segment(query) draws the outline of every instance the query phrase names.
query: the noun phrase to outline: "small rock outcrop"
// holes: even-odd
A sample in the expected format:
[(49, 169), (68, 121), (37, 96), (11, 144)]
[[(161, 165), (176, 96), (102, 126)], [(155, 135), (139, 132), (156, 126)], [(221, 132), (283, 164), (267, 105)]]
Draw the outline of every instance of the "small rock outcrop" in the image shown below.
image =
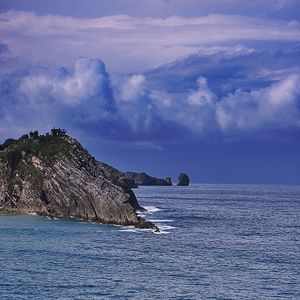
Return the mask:
[(144, 173), (128, 172), (123, 172), (125, 173), (121, 173), (122, 178), (128, 183), (130, 187), (145, 186), (171, 186), (172, 182), (170, 177), (168, 177), (164, 179), (153, 177), (143, 172)]
[(171, 177), (167, 177), (164, 179), (167, 184), (167, 185), (172, 186), (173, 185), (172, 182)]
[(177, 182), (177, 186), (189, 186), (190, 181), (188, 175), (184, 173), (181, 173), (178, 178)]
[(34, 213), (51, 217), (68, 217), (94, 221), (102, 223), (125, 225), (132, 225), (139, 228), (150, 228), (159, 230), (154, 224), (137, 215), (137, 210), (142, 210), (134, 194), (122, 178), (120, 172), (111, 166), (96, 160), (82, 147), (78, 141), (67, 135), (65, 131), (60, 129), (56, 129), (50, 134), (39, 136), (37, 132), (26, 135), (17, 140), (9, 139), (0, 146), (0, 209), (8, 212), (29, 213)]

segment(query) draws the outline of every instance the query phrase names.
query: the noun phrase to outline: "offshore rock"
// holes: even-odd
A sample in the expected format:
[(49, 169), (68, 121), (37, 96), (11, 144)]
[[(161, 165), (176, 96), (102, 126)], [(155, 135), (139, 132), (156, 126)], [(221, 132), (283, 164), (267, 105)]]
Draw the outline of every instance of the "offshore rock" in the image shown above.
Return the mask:
[(181, 173), (178, 178), (177, 182), (177, 186), (189, 186), (190, 181), (188, 175), (184, 173)]
[(172, 186), (173, 185), (172, 182), (171, 177), (167, 177), (164, 179), (167, 184), (167, 185)]
[(125, 173), (121, 173), (122, 178), (127, 182), (129, 183), (131, 187), (144, 186), (171, 186), (172, 182), (170, 177), (168, 177), (164, 179), (153, 177), (143, 172), (144, 173), (128, 172), (123, 172)]
[(75, 139), (66, 135), (64, 131), (52, 132), (52, 135), (39, 136), (36, 132), (23, 136), (18, 140), (8, 139), (0, 148), (0, 209), (8, 212), (29, 213), (34, 213), (51, 217), (68, 217), (110, 224), (127, 225), (132, 225), (139, 228), (150, 228), (158, 231), (157, 226), (137, 215), (137, 210), (144, 210), (139, 205), (134, 194), (122, 178), (119, 171), (104, 163), (96, 161)]

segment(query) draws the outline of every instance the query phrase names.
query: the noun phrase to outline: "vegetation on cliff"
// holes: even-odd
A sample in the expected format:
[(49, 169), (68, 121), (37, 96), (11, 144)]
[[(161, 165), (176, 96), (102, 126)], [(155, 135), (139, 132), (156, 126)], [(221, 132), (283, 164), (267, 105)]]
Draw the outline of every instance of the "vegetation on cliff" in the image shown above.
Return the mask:
[(124, 225), (133, 225), (137, 227), (159, 229), (153, 224), (145, 220), (137, 215), (137, 210), (141, 209), (134, 194), (122, 178), (120, 172), (107, 164), (99, 162), (93, 157), (73, 138), (67, 135), (64, 130), (53, 129), (50, 134), (39, 135), (37, 131), (24, 135), (18, 139), (7, 139), (0, 147), (0, 209), (11, 212), (32, 213), (54, 217), (69, 217), (105, 223), (110, 223)]

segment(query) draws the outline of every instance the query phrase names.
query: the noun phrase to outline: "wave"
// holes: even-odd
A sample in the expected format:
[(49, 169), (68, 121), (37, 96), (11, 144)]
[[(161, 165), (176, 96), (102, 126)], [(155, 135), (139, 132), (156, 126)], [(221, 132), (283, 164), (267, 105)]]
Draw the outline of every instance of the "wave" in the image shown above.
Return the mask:
[(145, 206), (143, 207), (147, 210), (142, 213), (154, 213), (160, 211), (161, 211), (161, 209), (157, 207), (153, 206)]
[(158, 228), (163, 231), (173, 229), (177, 228), (175, 226), (163, 225), (157, 224)]
[(174, 220), (168, 219), (147, 219), (147, 220), (152, 222), (155, 223), (163, 223), (170, 222), (174, 222)]
[(168, 219), (148, 219), (147, 216), (151, 215), (162, 210), (163, 209), (153, 206), (142, 206), (144, 207), (146, 211), (138, 211), (138, 215), (154, 223), (158, 227), (160, 231), (158, 232), (157, 232), (152, 229), (139, 229), (132, 226), (123, 227), (122, 226), (121, 231), (126, 232), (138, 233), (147, 232), (152, 232), (156, 234), (170, 234), (169, 230), (176, 228), (175, 226), (172, 226), (165, 224), (170, 222), (174, 222), (174, 220)]
[(158, 232), (154, 232), (154, 234), (160, 235), (169, 234), (170, 232), (169, 231), (161, 230)]
[(142, 233), (143, 232), (152, 232), (150, 231), (154, 232), (154, 230), (152, 229), (143, 229), (137, 228), (133, 226), (121, 226), (121, 231), (124, 232)]
[(161, 220), (158, 219), (154, 220), (150, 220), (148, 221), (154, 222), (159, 229), (161, 231), (157, 232), (152, 229), (140, 229), (133, 226), (121, 226), (120, 230), (121, 229), (122, 232), (143, 233), (141, 232), (152, 232), (155, 234), (168, 234), (171, 232), (169, 231), (177, 227), (173, 226), (167, 225), (165, 223), (169, 222), (173, 222), (173, 220)]

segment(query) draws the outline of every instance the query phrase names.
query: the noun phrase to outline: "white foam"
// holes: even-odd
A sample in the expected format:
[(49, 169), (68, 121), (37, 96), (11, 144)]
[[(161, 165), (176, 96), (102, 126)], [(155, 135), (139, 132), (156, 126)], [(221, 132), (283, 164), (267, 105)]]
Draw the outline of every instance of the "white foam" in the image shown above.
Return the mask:
[(122, 232), (130, 232), (137, 233), (153, 231), (154, 232), (152, 229), (143, 229), (137, 228), (133, 226), (123, 226), (121, 229)]
[(160, 232), (155, 232), (154, 230), (154, 234), (159, 234), (157, 235), (164, 234), (169, 234), (170, 232), (162, 230), (158, 231)]
[(160, 211), (161, 209), (157, 207), (153, 206), (145, 206), (143, 207), (147, 210), (144, 212), (142, 213), (152, 213)]
[(173, 226), (166, 225), (162, 225), (158, 223), (155, 225), (157, 225), (159, 229), (163, 231), (168, 230), (174, 229), (177, 227)]
[(149, 221), (154, 223), (159, 229), (161, 231), (157, 232), (152, 229), (139, 229), (132, 226), (123, 227), (122, 226), (121, 231), (126, 232), (140, 233), (144, 231), (151, 231), (155, 234), (167, 234), (171, 233), (167, 230), (175, 229), (176, 227), (164, 224), (170, 222), (174, 222), (174, 220), (168, 219), (146, 219), (149, 214), (157, 213), (155, 212), (161, 211), (161, 209), (157, 207), (153, 206), (145, 206), (143, 207), (147, 210), (145, 211), (139, 211), (137, 212), (138, 216), (142, 217)]
[(29, 215), (38, 215), (35, 213), (26, 213)]
[(52, 220), (59, 220), (59, 218), (55, 217), (51, 217), (47, 216), (47, 219)]
[(141, 232), (152, 232), (155, 234), (167, 234), (171, 233), (168, 231), (177, 227), (173, 226), (172, 226), (164, 224), (160, 224), (159, 222), (163, 223), (163, 221), (173, 222), (173, 220), (150, 220), (152, 221), (156, 221), (156, 224), (160, 231), (158, 232), (152, 229), (143, 229), (137, 228), (133, 226), (121, 226), (120, 230), (121, 229), (122, 232), (143, 233)]
[(168, 234), (171, 232), (168, 230), (171, 230), (177, 227), (168, 225), (158, 223), (164, 221), (162, 220), (156, 220), (156, 223), (155, 223), (157, 227), (158, 227), (160, 231), (158, 232), (153, 232), (156, 234)]
[(137, 230), (135, 229), (123, 229), (120, 231), (125, 232), (130, 232), (137, 233)]
[(174, 222), (174, 220), (166, 219), (147, 219), (147, 220), (152, 222), (155, 223), (163, 223), (170, 222)]

